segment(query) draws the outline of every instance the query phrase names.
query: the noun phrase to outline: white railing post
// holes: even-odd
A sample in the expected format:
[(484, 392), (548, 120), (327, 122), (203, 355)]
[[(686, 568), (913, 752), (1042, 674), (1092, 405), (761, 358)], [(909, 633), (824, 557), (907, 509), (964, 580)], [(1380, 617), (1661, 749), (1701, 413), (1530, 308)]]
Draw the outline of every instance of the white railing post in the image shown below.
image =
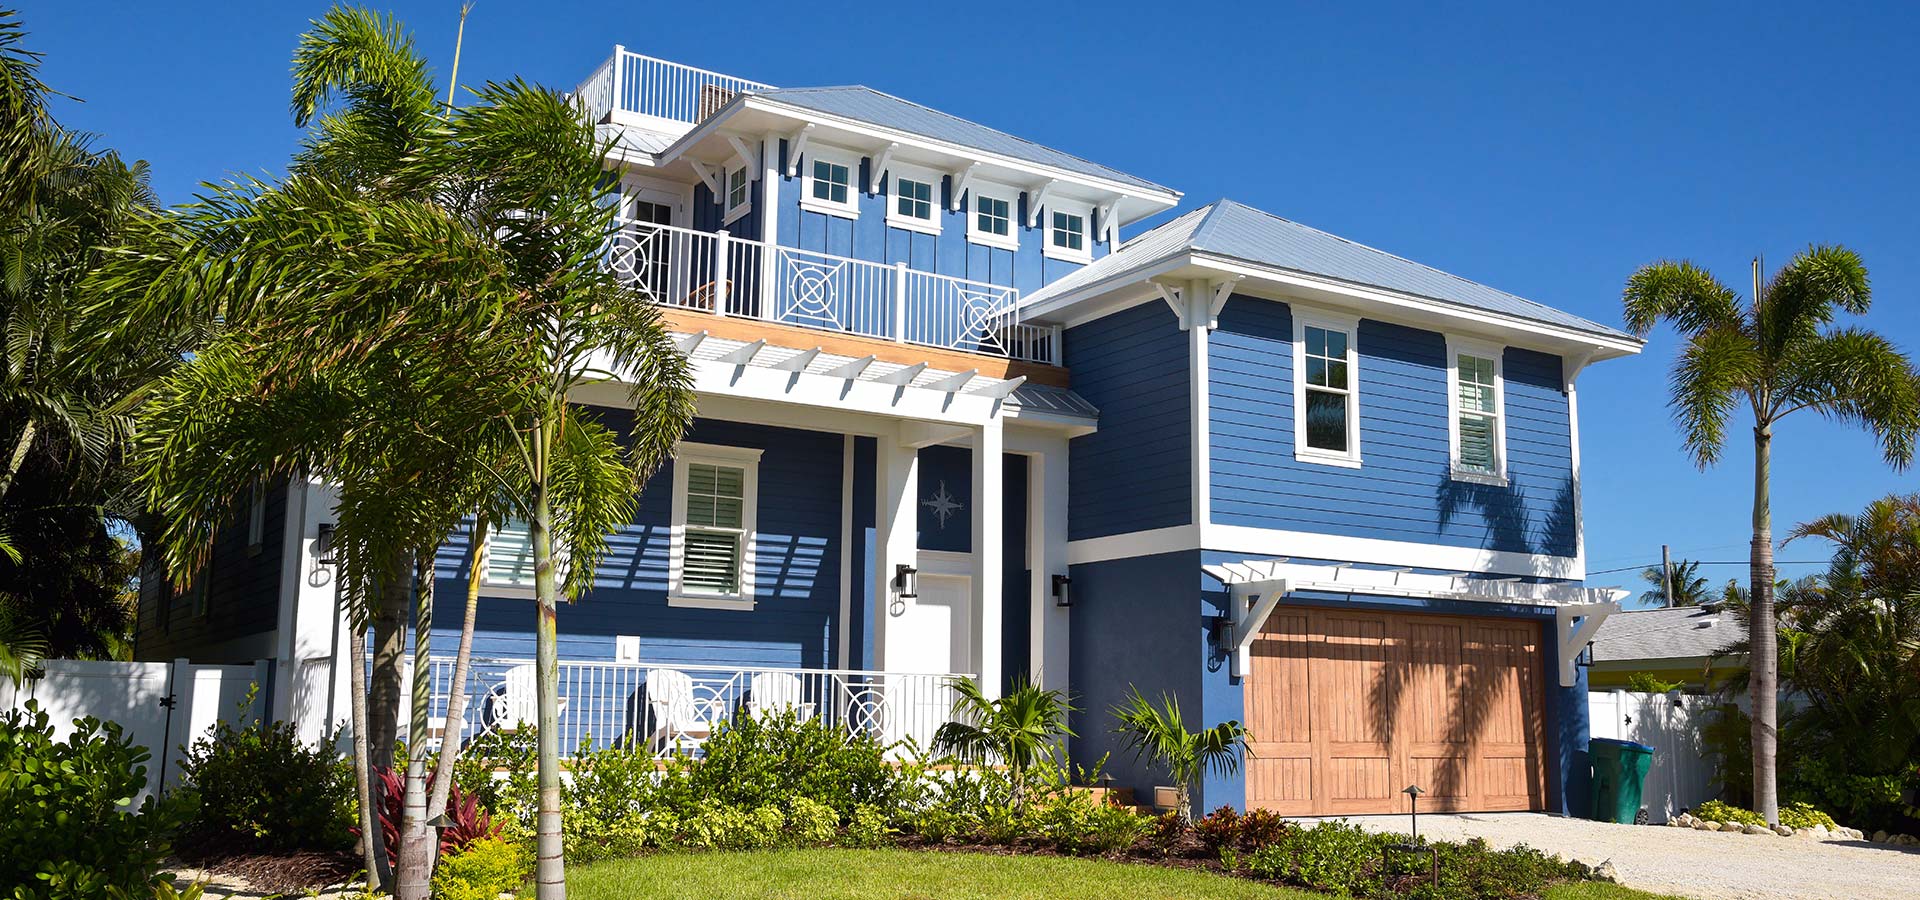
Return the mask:
[(1047, 359), (1039, 361), (1057, 365), (1064, 365), (1063, 328), (1057, 324), (1050, 327), (1049, 332), (1049, 341)]
[(717, 316), (726, 316), (728, 301), (731, 292), (729, 283), (730, 275), (730, 235), (728, 230), (722, 229), (716, 232), (716, 261), (715, 266), (716, 276), (714, 290), (713, 313)]
[(896, 263), (894, 280), (894, 317), (893, 338), (895, 342), (904, 343), (907, 338), (907, 289), (908, 265), (903, 261)]
[(623, 109), (624, 99), (624, 62), (625, 50), (623, 45), (615, 44), (612, 59), (612, 67), (610, 112), (617, 113)]

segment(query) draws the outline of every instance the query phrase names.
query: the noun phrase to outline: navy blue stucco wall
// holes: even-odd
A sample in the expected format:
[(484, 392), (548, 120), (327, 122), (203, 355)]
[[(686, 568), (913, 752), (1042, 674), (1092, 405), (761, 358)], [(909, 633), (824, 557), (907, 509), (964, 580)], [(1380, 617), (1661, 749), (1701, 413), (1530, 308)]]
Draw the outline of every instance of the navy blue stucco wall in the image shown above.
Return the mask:
[[(596, 568), (593, 588), (558, 614), (560, 657), (569, 661), (613, 661), (616, 635), (639, 635), (642, 663), (804, 667), (829, 667), (837, 645), (843, 439), (842, 435), (702, 419), (687, 433), (688, 441), (765, 449), (760, 464), (754, 583), (756, 606), (753, 610), (700, 609), (669, 606), (666, 598), (673, 462), (663, 467), (647, 483), (632, 521), (610, 538), (610, 551)], [(483, 587), (473, 653), (479, 657), (532, 658), (534, 611), (530, 600), (485, 595)], [(457, 638), (468, 562), (468, 530), (454, 534), (440, 550), (435, 604), (436, 641), (449, 648)], [(624, 429), (619, 412), (602, 414), (614, 428)]]
[(1558, 356), (1510, 348), (1504, 358), (1509, 485), (1493, 487), (1450, 478), (1445, 338), (1439, 333), (1362, 319), (1357, 336), (1362, 469), (1349, 469), (1294, 459), (1292, 316), (1287, 304), (1237, 295), (1226, 304), (1210, 343), (1212, 518), (1215, 523), (1558, 556), (1575, 555), (1570, 427)]
[(1187, 524), (1191, 521), (1192, 461), (1187, 334), (1179, 330), (1170, 308), (1153, 301), (1065, 330), (1065, 357), (1071, 361), (1074, 390), (1100, 409), (1099, 430), (1070, 441), (1069, 532), (1074, 540)]

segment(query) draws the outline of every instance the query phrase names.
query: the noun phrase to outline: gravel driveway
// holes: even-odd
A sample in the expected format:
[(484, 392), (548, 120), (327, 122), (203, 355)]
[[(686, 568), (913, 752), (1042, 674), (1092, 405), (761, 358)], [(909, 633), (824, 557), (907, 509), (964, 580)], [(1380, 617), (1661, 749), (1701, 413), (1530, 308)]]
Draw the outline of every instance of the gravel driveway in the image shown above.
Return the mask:
[[(1711, 900), (1908, 900), (1920, 896), (1920, 849), (1848, 840), (1817, 841), (1808, 839), (1715, 832), (1663, 826), (1626, 826), (1528, 813), (1420, 815), (1420, 833), (1434, 838), (1458, 840), (1478, 836), (1497, 846), (1523, 844), (1595, 865), (1611, 860), (1622, 884), (1639, 889)], [(1409, 823), (1406, 815), (1347, 817), (1368, 829), (1405, 832)]]

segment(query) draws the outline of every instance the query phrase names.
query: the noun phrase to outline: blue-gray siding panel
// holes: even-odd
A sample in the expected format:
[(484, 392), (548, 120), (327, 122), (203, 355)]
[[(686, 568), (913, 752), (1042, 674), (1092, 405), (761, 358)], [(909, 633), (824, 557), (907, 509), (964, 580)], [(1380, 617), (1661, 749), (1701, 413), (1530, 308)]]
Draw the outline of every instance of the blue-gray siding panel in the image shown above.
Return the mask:
[[(1501, 488), (1458, 481), (1449, 476), (1445, 338), (1441, 334), (1364, 319), (1357, 335), (1362, 468), (1355, 470), (1294, 460), (1291, 310), (1283, 303), (1235, 295), (1225, 307), (1210, 345), (1212, 516), (1214, 523), (1561, 556), (1573, 556), (1572, 479), (1568, 411), (1557, 356), (1511, 348), (1504, 359), (1510, 485)], [(1086, 393), (1076, 371), (1076, 389)]]
[(1190, 489), (1192, 465), (1187, 338), (1164, 303), (1143, 304), (1066, 330), (1064, 342), (1077, 393), (1101, 410), (1099, 430), (1070, 442), (1069, 531), (1074, 540), (1187, 524), (1191, 521)]

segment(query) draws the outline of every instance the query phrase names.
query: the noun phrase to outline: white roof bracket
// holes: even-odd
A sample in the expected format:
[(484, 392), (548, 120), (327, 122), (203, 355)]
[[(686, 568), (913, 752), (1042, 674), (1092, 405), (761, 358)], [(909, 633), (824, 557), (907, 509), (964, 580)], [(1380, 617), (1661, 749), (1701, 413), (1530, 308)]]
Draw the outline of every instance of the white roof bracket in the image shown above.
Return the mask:
[(785, 137), (788, 145), (787, 154), (786, 178), (796, 177), (801, 156), (807, 148), (811, 132), (815, 126), (810, 123), (802, 126)]
[(1559, 682), (1562, 687), (1573, 687), (1577, 682), (1577, 659), (1591, 641), (1600, 626), (1609, 615), (1621, 610), (1617, 602), (1593, 604), (1564, 605), (1556, 608), (1556, 633), (1558, 648)]
[(733, 135), (727, 135), (726, 139), (730, 145), (740, 157), (748, 171), (748, 180), (758, 180), (760, 167), (757, 163), (758, 154), (755, 149), (749, 146), (741, 137)]
[(1233, 610), (1235, 617), (1232, 631), (1231, 664), (1231, 675), (1242, 678), (1250, 669), (1251, 646), (1264, 627), (1265, 623), (1289, 589), (1289, 584), (1286, 578), (1233, 586), (1230, 592), (1234, 599)]
[(978, 374), (978, 368), (956, 373), (921, 386), (925, 389), (948, 393), (958, 392), (962, 388)]
[(695, 173), (709, 189), (715, 203), (721, 202), (724, 198), (718, 177), (708, 165), (688, 155), (686, 158)]
[(949, 206), (950, 212), (958, 212), (961, 208), (961, 197), (969, 187), (979, 163), (971, 163), (963, 168), (950, 173), (952, 180)]
[(751, 364), (752, 360), (767, 344), (767, 339), (759, 339), (751, 343), (744, 345), (719, 357), (719, 362), (740, 366)]
[(1028, 190), (1027, 221), (1027, 228), (1034, 228), (1038, 226), (1041, 206), (1045, 203), (1057, 183), (1057, 179), (1049, 179)]
[(850, 380), (858, 378), (877, 358), (873, 354), (852, 360), (826, 372), (826, 376)]
[(1118, 246), (1118, 227), (1115, 213), (1120, 202), (1129, 199), (1128, 195), (1123, 194), (1112, 200), (1095, 208), (1099, 219), (1095, 226), (1099, 229), (1099, 234), (1105, 235), (1109, 243)]
[(878, 383), (903, 386), (909, 384), (927, 368), (927, 363), (922, 362), (886, 373), (875, 377), (871, 380)]
[(1027, 380), (1027, 376), (1021, 375), (1014, 378), (983, 386), (970, 392), (970, 394), (997, 399), (1004, 399), (1009, 396)]
[(686, 335), (679, 340), (677, 348), (683, 356), (690, 356), (706, 339), (709, 335), (708, 331), (703, 330), (696, 333)]
[(1225, 304), (1232, 295), (1233, 289), (1243, 276), (1236, 275), (1215, 285), (1209, 311), (1208, 329), (1217, 329), (1217, 319)]
[(897, 142), (890, 142), (875, 155), (869, 168), (864, 191), (870, 195), (878, 194), (883, 171), (888, 167), (895, 151), (899, 146)]
[(1171, 288), (1158, 281), (1150, 282), (1175, 315), (1181, 330), (1188, 330), (1189, 326), (1187, 314), (1178, 288)]
[(777, 363), (770, 364), (769, 368), (792, 372), (803, 372), (822, 351), (819, 346), (811, 349), (803, 351)]

